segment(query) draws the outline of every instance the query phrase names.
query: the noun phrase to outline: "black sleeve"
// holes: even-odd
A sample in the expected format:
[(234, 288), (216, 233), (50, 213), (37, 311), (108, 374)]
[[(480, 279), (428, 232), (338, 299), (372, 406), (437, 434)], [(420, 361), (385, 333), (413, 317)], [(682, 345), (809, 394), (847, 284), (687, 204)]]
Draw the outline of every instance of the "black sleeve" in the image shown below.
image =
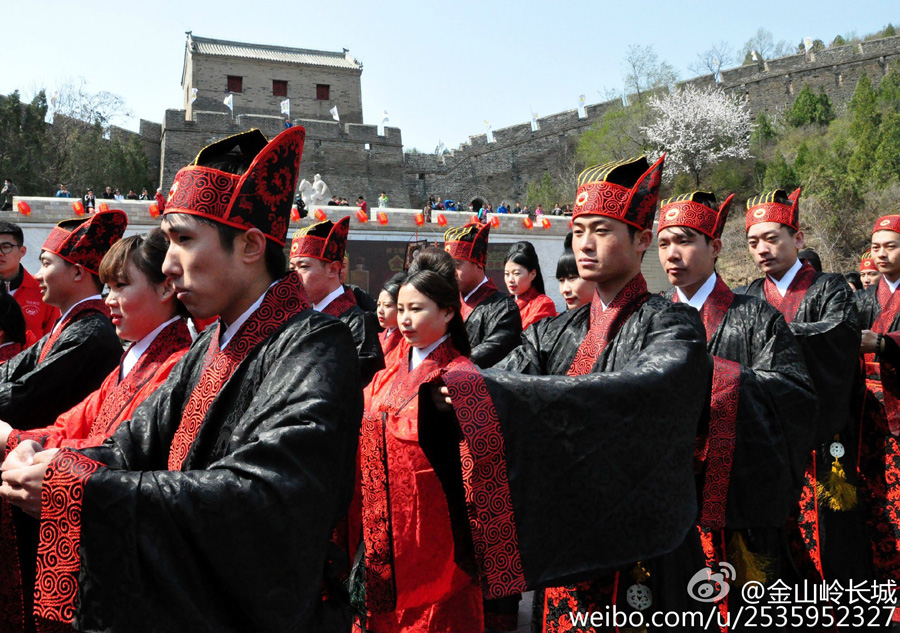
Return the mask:
[(519, 345), (522, 329), (520, 312), (513, 299), (506, 295), (502, 300), (495, 301), (485, 307), (486, 312), (481, 325), (483, 334), (479, 343), (473, 347), (470, 357), (473, 363), (483, 368), (488, 368), (493, 366)]

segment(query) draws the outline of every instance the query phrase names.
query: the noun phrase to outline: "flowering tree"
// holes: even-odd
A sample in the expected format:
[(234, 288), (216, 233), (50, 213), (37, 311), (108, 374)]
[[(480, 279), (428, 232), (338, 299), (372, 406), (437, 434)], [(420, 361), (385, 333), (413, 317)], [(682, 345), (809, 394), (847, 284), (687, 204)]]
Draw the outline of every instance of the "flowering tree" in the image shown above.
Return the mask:
[(727, 158), (745, 159), (750, 157), (750, 139), (753, 126), (749, 110), (733, 97), (716, 88), (699, 88), (685, 86), (669, 94), (650, 99), (650, 107), (657, 114), (654, 122), (642, 129), (648, 140), (658, 151), (667, 153), (666, 172), (670, 177), (681, 172), (691, 173), (698, 187), (705, 168)]

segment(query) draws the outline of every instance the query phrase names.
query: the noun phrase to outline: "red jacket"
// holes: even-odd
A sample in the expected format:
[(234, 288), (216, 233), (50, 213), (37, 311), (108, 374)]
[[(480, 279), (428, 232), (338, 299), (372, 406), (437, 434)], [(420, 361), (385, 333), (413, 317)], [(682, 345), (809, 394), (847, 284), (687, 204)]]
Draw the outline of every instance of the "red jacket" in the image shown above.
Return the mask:
[(14, 291), (14, 296), (22, 310), (28, 332), (26, 344), (29, 345), (38, 340), (51, 331), (52, 327), (61, 315), (59, 309), (43, 302), (38, 283), (28, 271), (23, 269), (24, 275), (19, 288)]

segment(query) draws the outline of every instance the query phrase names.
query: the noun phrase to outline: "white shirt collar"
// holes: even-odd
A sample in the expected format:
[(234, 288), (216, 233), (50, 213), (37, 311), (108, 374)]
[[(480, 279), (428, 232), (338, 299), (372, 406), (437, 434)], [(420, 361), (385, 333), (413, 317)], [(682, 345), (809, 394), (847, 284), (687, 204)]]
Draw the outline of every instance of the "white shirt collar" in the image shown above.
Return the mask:
[(775, 284), (776, 288), (783, 298), (786, 294), (791, 283), (802, 266), (802, 261), (798, 258), (790, 269), (782, 276), (781, 280), (776, 280), (769, 274), (769, 279)]
[(885, 277), (883, 276), (884, 280), (887, 284), (892, 294), (897, 290), (898, 285), (900, 285), (900, 279), (899, 277), (897, 281), (893, 282), (892, 282)]
[(422, 349), (413, 347), (411, 350), (412, 352), (410, 360), (410, 370), (414, 370), (442, 343), (449, 337), (449, 333), (445, 335), (427, 347)]
[(469, 293), (463, 298), (463, 302), (466, 302), (478, 289), (479, 288), (488, 281), (488, 278), (485, 276), (479, 284)]
[(314, 310), (320, 312), (324, 310), (331, 302), (346, 292), (344, 286), (339, 284), (338, 288), (333, 291), (318, 303), (314, 304), (313, 307)]
[(676, 291), (680, 301), (689, 305), (699, 311), (703, 306), (716, 285), (717, 280), (717, 276), (714, 271), (706, 281), (689, 300), (681, 289), (676, 287)]
[(127, 376), (134, 367), (140, 358), (163, 329), (180, 318), (178, 315), (163, 323), (128, 349), (122, 362), (122, 366), (120, 378)]
[(260, 306), (267, 292), (275, 285), (276, 281), (271, 284), (266, 290), (250, 307), (222, 332), (220, 332), (220, 340), (219, 351), (224, 350), (230, 341), (239, 329)]
[(60, 318), (57, 322), (52, 331), (55, 332), (61, 325), (64, 321), (66, 317), (70, 314), (75, 307), (85, 302), (93, 300), (101, 300), (101, 302), (103, 298), (99, 293), (81, 300), (72, 305)]

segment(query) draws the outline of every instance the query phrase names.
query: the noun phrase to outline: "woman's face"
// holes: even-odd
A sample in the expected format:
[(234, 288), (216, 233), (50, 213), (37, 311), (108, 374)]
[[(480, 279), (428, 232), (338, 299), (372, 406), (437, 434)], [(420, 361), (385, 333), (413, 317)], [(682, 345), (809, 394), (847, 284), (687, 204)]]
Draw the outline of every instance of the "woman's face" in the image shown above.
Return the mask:
[(397, 327), (397, 304), (387, 291), (382, 290), (376, 303), (377, 306), (376, 313), (380, 326), (385, 329), (393, 328)]
[(510, 261), (505, 264), (504, 275), (505, 282), (510, 294), (515, 295), (525, 294), (531, 287), (537, 270), (529, 271), (523, 266)]
[(397, 323), (401, 333), (406, 341), (413, 347), (421, 349), (428, 347), (446, 334), (448, 325), (453, 316), (453, 310), (446, 308), (439, 308), (435, 302), (410, 285), (403, 285), (398, 293), (397, 310)]
[(120, 338), (132, 342), (139, 341), (175, 315), (174, 298), (174, 289), (170, 280), (157, 284), (151, 283), (147, 277), (130, 259), (125, 266), (125, 274), (108, 283), (109, 293), (105, 299), (106, 305), (110, 308), (112, 321)]
[(577, 276), (558, 278), (560, 292), (566, 302), (567, 310), (575, 309), (590, 302), (596, 287), (594, 283), (584, 280)]

